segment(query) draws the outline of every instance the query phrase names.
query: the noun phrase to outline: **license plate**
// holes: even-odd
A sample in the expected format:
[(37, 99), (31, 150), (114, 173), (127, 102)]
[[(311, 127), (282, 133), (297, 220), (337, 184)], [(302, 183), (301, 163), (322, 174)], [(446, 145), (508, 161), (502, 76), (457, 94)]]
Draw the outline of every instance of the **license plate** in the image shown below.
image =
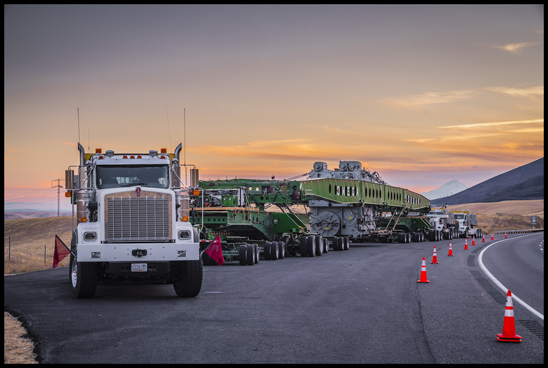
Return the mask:
[(131, 272), (147, 272), (147, 263), (132, 263), (131, 266)]

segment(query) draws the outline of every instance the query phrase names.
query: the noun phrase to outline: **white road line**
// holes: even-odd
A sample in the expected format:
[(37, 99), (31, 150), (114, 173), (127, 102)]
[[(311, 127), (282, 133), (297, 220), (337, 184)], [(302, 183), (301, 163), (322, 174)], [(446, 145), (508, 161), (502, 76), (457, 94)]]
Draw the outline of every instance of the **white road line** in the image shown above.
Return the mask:
[[(492, 275), (483, 264), (482, 259), (483, 254), (487, 249), (493, 245), (497, 244), (497, 243), (509, 240), (514, 240), (518, 238), (531, 235), (529, 234), (520, 236), (513, 238), (500, 240), (493, 243), (483, 249), (480, 253), (478, 258), (478, 262), (480, 267), (487, 276), (506, 294), (508, 290), (505, 286)], [(527, 309), (532, 313), (543, 320), (544, 320), (544, 316), (515, 295), (512, 291), (512, 299), (515, 300)]]

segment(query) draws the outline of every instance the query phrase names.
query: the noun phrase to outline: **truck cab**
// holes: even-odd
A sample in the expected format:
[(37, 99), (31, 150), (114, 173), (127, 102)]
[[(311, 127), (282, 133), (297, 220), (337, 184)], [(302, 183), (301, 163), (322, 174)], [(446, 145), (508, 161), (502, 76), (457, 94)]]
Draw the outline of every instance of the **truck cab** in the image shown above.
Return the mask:
[[(110, 283), (164, 283), (173, 284), (177, 296), (197, 296), (201, 288), (203, 271), (199, 248), (199, 237), (188, 218), (188, 190), (180, 186), (178, 158), (180, 144), (174, 154), (167, 154), (164, 148), (160, 153), (151, 149), (147, 154), (119, 153), (109, 150), (104, 153), (99, 149), (93, 154), (86, 154), (82, 146), (78, 144), (81, 156), (78, 179), (69, 191), (75, 199), (77, 210), (77, 226), (72, 232), (70, 268), (71, 294), (75, 297), (93, 297), (97, 284)], [(70, 168), (65, 177), (71, 178)]]

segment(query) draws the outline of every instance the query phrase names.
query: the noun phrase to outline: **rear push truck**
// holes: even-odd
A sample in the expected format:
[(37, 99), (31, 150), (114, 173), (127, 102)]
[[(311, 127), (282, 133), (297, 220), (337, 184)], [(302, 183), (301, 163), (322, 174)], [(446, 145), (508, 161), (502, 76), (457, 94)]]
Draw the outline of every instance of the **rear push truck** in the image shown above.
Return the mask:
[(97, 285), (114, 283), (163, 284), (172, 284), (178, 297), (195, 297), (200, 293), (203, 277), (203, 265), (200, 255), (198, 233), (189, 222), (188, 197), (187, 189), (181, 188), (179, 158), (182, 145), (178, 145), (173, 154), (151, 150), (147, 153), (117, 153), (108, 149), (104, 154), (100, 148), (93, 154), (85, 152), (79, 143), (80, 161), (76, 176), (72, 166), (65, 172), (67, 193), (77, 208), (77, 226), (72, 232), (70, 263), (69, 269), (70, 291), (74, 298), (88, 298), (94, 296)]

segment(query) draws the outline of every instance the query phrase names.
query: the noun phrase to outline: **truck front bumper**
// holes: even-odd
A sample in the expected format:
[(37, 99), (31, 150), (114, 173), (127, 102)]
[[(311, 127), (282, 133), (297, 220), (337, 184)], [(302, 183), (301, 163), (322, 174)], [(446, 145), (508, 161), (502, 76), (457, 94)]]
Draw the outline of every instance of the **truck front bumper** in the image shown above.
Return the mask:
[(77, 246), (77, 262), (139, 262), (144, 263), (153, 261), (157, 262), (162, 261), (183, 261), (198, 260), (200, 256), (199, 247), (199, 243), (186, 243), (182, 244), (172, 243), (125, 243), (93, 244), (79, 243)]

